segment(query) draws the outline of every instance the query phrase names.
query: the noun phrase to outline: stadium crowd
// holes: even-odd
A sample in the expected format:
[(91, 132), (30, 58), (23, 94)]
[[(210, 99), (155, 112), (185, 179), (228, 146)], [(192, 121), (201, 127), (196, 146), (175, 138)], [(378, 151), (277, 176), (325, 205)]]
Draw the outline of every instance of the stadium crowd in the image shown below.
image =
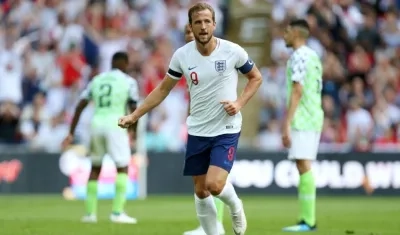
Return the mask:
[[(56, 152), (60, 150), (60, 143), (67, 133), (70, 120), (82, 89), (92, 77), (100, 72), (109, 70), (112, 55), (119, 50), (127, 51), (130, 56), (130, 75), (139, 82), (143, 97), (147, 95), (165, 75), (170, 57), (174, 51), (185, 43), (183, 29), (187, 22), (187, 8), (197, 1), (183, 0), (109, 0), (105, 1), (87, 0), (0, 0), (0, 46), (1, 50), (0, 57), (0, 144), (25, 144), (34, 149), (43, 149)], [(175, 134), (185, 130), (183, 125), (187, 111), (186, 86), (183, 79), (182, 82), (161, 106), (154, 111), (149, 120), (149, 134), (146, 140), (150, 148), (158, 150), (170, 149), (175, 150), (182, 149), (185, 138), (171, 138), (171, 133)], [(88, 108), (81, 119), (78, 129), (81, 133), (87, 133), (92, 110)], [(207, 1), (216, 8), (216, 18), (222, 22), (224, 2), (217, 0)], [(221, 36), (224, 27), (220, 27), (217, 33)], [(178, 143), (172, 143), (171, 139), (176, 139)]]
[[(187, 22), (187, 9), (196, 0), (7, 0), (0, 0), (0, 144), (25, 144), (34, 149), (43, 149), (53, 152), (59, 151), (61, 142), (68, 132), (68, 125), (82, 89), (95, 74), (109, 69), (112, 54), (119, 50), (127, 50), (130, 56), (130, 75), (138, 80), (143, 96), (149, 94), (163, 77), (167, 69), (169, 60), (174, 50), (184, 44), (184, 27)], [(290, 17), (305, 17), (311, 26), (312, 36), (309, 41), (309, 46), (316, 50), (323, 60), (324, 72), (324, 86), (323, 105), (326, 115), (321, 142), (327, 144), (345, 144), (354, 150), (365, 151), (383, 144), (397, 145), (400, 126), (399, 68), (400, 64), (400, 23), (396, 7), (399, 1), (381, 0), (372, 1), (332, 0), (265, 0), (273, 3), (272, 20), (271, 65), (259, 68), (263, 71), (264, 82), (259, 95), (262, 101), (260, 112), (261, 127), (256, 145), (262, 150), (281, 149), (280, 126), (285, 106), (285, 64), (290, 52), (285, 46), (282, 37), (284, 25)], [(183, 149), (186, 135), (185, 122), (188, 100), (185, 81), (181, 82), (162, 104), (150, 114), (146, 141), (149, 149), (179, 151)], [(223, 37), (226, 27), (226, 0), (207, 0), (217, 9), (216, 16), (219, 23), (217, 35)], [(90, 108), (85, 111), (77, 131), (87, 132), (91, 113)]]

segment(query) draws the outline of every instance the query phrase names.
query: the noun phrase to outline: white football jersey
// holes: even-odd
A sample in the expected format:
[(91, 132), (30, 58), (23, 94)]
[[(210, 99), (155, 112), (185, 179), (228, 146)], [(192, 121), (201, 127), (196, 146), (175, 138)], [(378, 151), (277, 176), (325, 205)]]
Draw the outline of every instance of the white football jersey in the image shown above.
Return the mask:
[(225, 100), (230, 101), (235, 101), (237, 97), (238, 71), (244, 74), (248, 73), (253, 67), (254, 63), (249, 59), (246, 51), (237, 44), (217, 38), (217, 45), (214, 51), (208, 56), (201, 55), (197, 49), (195, 41), (190, 42), (177, 50), (172, 57), (167, 75), (174, 79), (180, 80), (183, 74), (187, 81), (190, 97), (190, 115), (187, 119), (188, 133), (195, 136), (212, 137), (224, 134), (235, 133), (240, 133), (242, 122), (242, 116), (240, 112), (234, 116), (229, 116), (220, 102)]

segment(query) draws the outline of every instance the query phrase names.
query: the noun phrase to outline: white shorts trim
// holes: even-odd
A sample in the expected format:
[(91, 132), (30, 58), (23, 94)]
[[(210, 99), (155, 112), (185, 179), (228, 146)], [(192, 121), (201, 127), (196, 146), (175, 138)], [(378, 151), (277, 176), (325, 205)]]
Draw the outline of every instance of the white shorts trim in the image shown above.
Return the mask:
[(123, 130), (105, 130), (103, 131), (99, 130), (95, 130), (91, 132), (90, 144), (90, 148), (89, 155), (93, 166), (101, 166), (101, 165), (106, 154), (108, 154), (114, 162), (117, 167), (125, 167), (129, 165), (131, 157), (131, 153), (128, 133)]
[(291, 146), (289, 150), (288, 159), (297, 160), (315, 160), (317, 157), (320, 139), (321, 134), (320, 132), (312, 131), (292, 130), (291, 133)]

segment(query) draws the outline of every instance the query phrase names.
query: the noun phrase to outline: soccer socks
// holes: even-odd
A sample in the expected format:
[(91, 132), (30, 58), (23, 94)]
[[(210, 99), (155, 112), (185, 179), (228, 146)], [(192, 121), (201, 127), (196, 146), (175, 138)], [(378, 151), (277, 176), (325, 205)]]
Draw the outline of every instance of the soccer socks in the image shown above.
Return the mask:
[(314, 226), (316, 222), (316, 189), (314, 177), (311, 171), (309, 171), (299, 176), (300, 180), (298, 188), (298, 192), (300, 207), (300, 219), (305, 221), (309, 226)]
[(86, 209), (86, 213), (89, 215), (96, 215), (97, 211), (97, 180), (89, 180), (87, 184), (87, 194), (85, 203)]
[(195, 205), (198, 219), (204, 231), (207, 235), (219, 235), (218, 229), (217, 218), (217, 211), (212, 195), (209, 196), (203, 199), (198, 198), (197, 195), (194, 195), (195, 199)]
[(217, 214), (217, 218), (218, 222), (223, 223), (224, 210), (224, 206), (225, 206), (223, 202), (219, 199), (218, 198), (214, 198), (214, 201), (216, 206)]
[(113, 201), (112, 212), (115, 214), (119, 214), (123, 212), (126, 200), (127, 183), (128, 179), (128, 175), (125, 173), (118, 173), (117, 176), (115, 184), (116, 184), (116, 191), (115, 196)]
[(235, 213), (234, 214), (240, 211), (242, 207), (241, 201), (238, 197), (233, 186), (230, 182), (227, 181), (224, 188), (220, 194), (216, 196), (218, 198), (227, 205), (230, 209), (231, 213)]

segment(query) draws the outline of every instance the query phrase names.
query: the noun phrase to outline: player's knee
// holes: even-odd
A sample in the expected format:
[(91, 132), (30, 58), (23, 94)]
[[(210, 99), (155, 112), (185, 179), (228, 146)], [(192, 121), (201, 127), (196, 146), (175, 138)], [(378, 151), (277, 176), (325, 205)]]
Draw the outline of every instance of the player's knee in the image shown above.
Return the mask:
[(300, 174), (303, 174), (311, 170), (311, 161), (307, 160), (297, 160), (296, 163), (297, 168)]
[(195, 189), (195, 193), (198, 198), (202, 199), (207, 197), (210, 196), (210, 192), (208, 190), (204, 189)]
[(101, 167), (99, 166), (93, 166), (91, 169), (90, 175), (89, 176), (89, 180), (98, 180), (99, 177), (101, 172)]
[(195, 185), (195, 193), (198, 198), (202, 199), (207, 197), (211, 194), (210, 193), (207, 189), (207, 188), (203, 186), (204, 187), (198, 186), (200, 185)]
[(201, 175), (199, 176), (195, 176), (193, 177), (194, 185), (194, 190), (197, 197), (202, 199), (207, 197), (211, 194), (210, 193), (207, 189), (205, 181), (205, 175)]
[(225, 181), (221, 180), (210, 180), (206, 182), (207, 189), (211, 194), (215, 196), (220, 194), (222, 191), (225, 185)]
[(128, 167), (126, 166), (122, 167), (117, 167), (117, 173), (123, 173), (127, 174), (128, 172)]

